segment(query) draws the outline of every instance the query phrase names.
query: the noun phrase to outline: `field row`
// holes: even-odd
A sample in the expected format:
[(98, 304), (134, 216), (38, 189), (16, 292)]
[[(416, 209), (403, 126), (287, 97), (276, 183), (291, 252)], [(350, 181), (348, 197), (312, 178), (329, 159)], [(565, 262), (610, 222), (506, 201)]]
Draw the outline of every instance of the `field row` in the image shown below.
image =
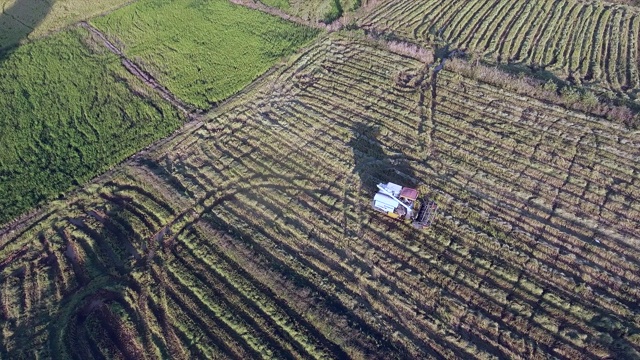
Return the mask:
[(359, 21), (362, 26), (379, 30), (391, 31), (405, 37), (428, 41), (441, 39), (451, 47), (478, 54), (502, 64), (522, 64), (551, 71), (559, 76), (630, 94), (640, 86), (638, 71), (638, 37), (640, 29), (640, 15), (634, 7), (593, 2), (554, 0), (489, 2), (479, 0), (446, 2), (426, 0), (414, 2), (391, 0), (385, 2)]
[[(169, 205), (153, 187), (146, 188), (129, 175), (123, 175), (98, 186), (94, 185), (87, 188), (61, 210), (46, 213), (40, 222), (24, 229), (13, 237), (3, 238), (1, 251), (6, 261), (2, 263), (2, 316), (9, 321), (3, 324), (4, 334), (11, 334), (20, 329), (20, 336), (3, 337), (3, 357), (7, 355), (30, 357), (39, 356), (51, 357), (53, 353), (63, 357), (74, 351), (89, 351), (90, 347), (76, 347), (74, 341), (88, 341), (77, 334), (88, 331), (96, 342), (103, 342), (123, 338), (117, 327), (122, 325), (117, 318), (112, 320), (104, 304), (122, 298), (123, 293), (133, 281), (130, 273), (140, 265), (154, 246), (153, 237), (178, 211), (179, 201)], [(77, 321), (93, 330), (77, 329)], [(96, 332), (99, 327), (106, 327), (110, 334)], [(80, 358), (85, 358), (84, 353), (80, 353)], [(48, 327), (52, 323), (60, 326)]]
[[(626, 138), (624, 130), (612, 128), (593, 119), (581, 119), (568, 112), (562, 114), (558, 108), (555, 115), (550, 108), (542, 114), (532, 111), (531, 99), (526, 107), (521, 107), (522, 102), (489, 92), (487, 88), (479, 89), (469, 80), (463, 90), (451, 74), (443, 73), (439, 81), (437, 110), (435, 116), (435, 134), (439, 148), (434, 156), (452, 167), (447, 171), (454, 176), (456, 182), (479, 195), (486, 194), (485, 203), (498, 201), (499, 211), (491, 210), (490, 204), (482, 204), (482, 212), (491, 219), (510, 224), (505, 235), (529, 234), (528, 241), (539, 246), (541, 242), (567, 254), (574, 253), (574, 260), (605, 269), (598, 276), (609, 273), (609, 287), (602, 286), (602, 291), (612, 295), (619, 275), (631, 284), (639, 280), (634, 276), (640, 254), (632, 244), (640, 213), (639, 205), (633, 194), (638, 191), (637, 164), (633, 159), (639, 155), (632, 136)], [(634, 297), (620, 293), (619, 300)], [(493, 103), (492, 107), (484, 107), (483, 103)], [(525, 239), (519, 238), (518, 243), (523, 244)]]
[[(82, 0), (69, 0), (58, 2), (41, 1), (37, 2), (18, 0), (2, 0), (2, 12), (0, 16), (0, 49), (7, 50), (29, 40), (37, 39), (75, 23), (115, 9), (126, 4), (128, 0), (112, 0), (95, 3)], [(0, 60), (4, 56), (0, 55)]]
[[(208, 122), (189, 128), (139, 157), (102, 183), (91, 185), (73, 199), (45, 211), (39, 223), (0, 238), (0, 301), (4, 322), (1, 340), (5, 353), (30, 355), (39, 348), (43, 357), (53, 354), (78, 358), (139, 357), (141, 351), (154, 358), (392, 358), (567, 358), (632, 357), (640, 351), (637, 315), (640, 253), (634, 245), (640, 216), (637, 137), (611, 123), (533, 99), (523, 100), (517, 95), (441, 70), (432, 92), (430, 76), (421, 61), (386, 50), (355, 36), (330, 34), (262, 81), (261, 85), (208, 115)], [(443, 210), (432, 228), (421, 232), (369, 209), (376, 183), (389, 181), (417, 187), (438, 202)], [(29, 344), (13, 333), (29, 327)]]
[[(633, 196), (638, 187), (635, 136), (601, 120), (536, 101), (526, 108), (517, 107), (524, 101), (513, 94), (468, 80), (456, 85), (452, 75), (443, 73), (438, 83), (438, 104), (431, 120), (416, 88), (412, 91), (397, 86), (397, 72), (414, 73), (421, 65), (394, 60), (405, 69), (374, 66), (393, 60), (386, 55), (335, 41), (322, 51), (332, 55), (328, 58), (310, 51), (299, 61), (251, 105), (228, 109), (198, 134), (202, 141), (184, 140), (166, 160), (165, 167), (179, 165), (190, 172), (177, 175), (183, 185), (204, 197), (210, 192), (208, 182), (233, 186), (233, 179), (220, 174), (237, 173), (246, 181), (221, 203), (213, 202), (218, 224), (234, 224), (242, 243), (253, 239), (251, 247), (289, 264), (286, 272), (307, 273), (312, 282), (320, 279), (337, 293), (343, 304), (362, 303), (361, 295), (375, 312), (383, 310), (379, 293), (366, 295), (349, 274), (367, 274), (373, 271), (370, 256), (391, 251), (398, 254), (395, 261), (386, 259), (404, 269), (408, 260), (419, 264), (408, 269), (420, 279), (435, 275), (435, 287), (447, 288), (460, 277), (478, 279), (470, 288), (460, 287), (462, 304), (475, 292), (482, 316), (492, 319), (486, 326), (514, 339), (522, 338), (523, 323), (542, 351), (566, 357), (579, 357), (583, 351), (598, 357), (617, 345), (627, 349), (637, 345), (618, 339), (603, 346), (588, 343), (601, 336), (590, 321), (597, 318), (629, 319), (636, 296), (638, 254), (629, 239), (637, 232), (638, 202)], [(391, 179), (411, 185), (423, 180), (450, 213), (434, 231), (436, 238), (423, 238), (391, 223), (376, 224), (367, 212), (368, 196), (376, 182)], [(416, 356), (426, 356), (421, 350), (433, 346), (434, 334), (423, 332), (428, 323), (416, 322), (414, 336), (398, 334), (394, 343)], [(417, 284), (405, 285), (405, 276), (390, 275), (371, 289), (393, 285), (392, 300), (404, 299)], [(495, 343), (490, 354), (520, 354), (527, 346)], [(432, 351), (445, 355), (449, 349), (471, 349), (477, 341), (460, 341)], [(348, 261), (372, 227), (376, 227), (360, 259)], [(401, 330), (389, 317), (380, 324), (382, 333)], [(419, 268), (435, 260), (435, 269), (454, 269), (443, 274)], [(416, 243), (427, 243), (424, 257), (415, 256)], [(366, 78), (365, 85), (351, 85), (356, 73)], [(524, 319), (505, 311), (505, 307), (523, 310)], [(420, 150), (426, 147), (432, 152), (426, 162)], [(408, 298), (407, 304), (420, 304), (425, 298)], [(351, 174), (335, 170), (352, 166)], [(366, 308), (360, 318), (370, 322)], [(439, 321), (431, 320), (431, 328), (439, 328)], [(220, 127), (217, 122), (235, 124), (230, 127)], [(225, 178), (220, 182), (210, 180), (213, 176)], [(372, 105), (371, 94), (375, 94), (377, 106)], [(399, 249), (388, 246), (396, 239)], [(469, 96), (466, 89), (480, 89)], [(579, 290), (589, 301), (575, 295)], [(442, 299), (449, 309), (456, 306)], [(503, 169), (514, 167), (512, 175)]]

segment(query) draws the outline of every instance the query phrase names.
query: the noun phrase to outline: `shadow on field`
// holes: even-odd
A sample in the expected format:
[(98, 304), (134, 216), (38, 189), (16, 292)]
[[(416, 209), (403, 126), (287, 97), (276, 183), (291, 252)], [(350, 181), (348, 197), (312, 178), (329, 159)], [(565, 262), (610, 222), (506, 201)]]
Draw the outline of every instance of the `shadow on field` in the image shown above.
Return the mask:
[(2, 3), (2, 11), (0, 14), (0, 67), (9, 54), (17, 48), (21, 42), (27, 39), (29, 35), (44, 19), (48, 14), (54, 1), (52, 0), (16, 0), (10, 6), (8, 1)]
[(392, 153), (400, 153), (397, 158), (388, 155), (383, 148), (379, 139), (381, 138), (380, 131), (378, 126), (358, 122), (352, 127), (353, 137), (348, 145), (352, 148), (355, 164), (354, 172), (359, 176), (363, 189), (368, 193), (373, 193), (377, 192), (376, 184), (391, 182), (404, 186), (413, 187), (417, 186), (411, 166), (404, 158), (402, 154), (402, 149), (393, 149)]

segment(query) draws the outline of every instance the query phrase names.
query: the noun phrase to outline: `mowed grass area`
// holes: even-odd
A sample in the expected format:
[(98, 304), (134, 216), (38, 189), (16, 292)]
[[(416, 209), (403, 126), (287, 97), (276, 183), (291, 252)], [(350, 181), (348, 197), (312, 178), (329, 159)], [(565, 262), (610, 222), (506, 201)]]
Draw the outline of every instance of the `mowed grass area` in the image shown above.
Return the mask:
[(0, 0), (0, 5), (4, 11), (0, 16), (0, 49), (11, 47), (28, 38), (31, 39), (36, 38), (74, 23), (109, 11), (124, 5), (133, 0), (101, 0), (97, 1), (83, 0), (59, 0), (55, 1), (37, 0)]
[(5, 222), (46, 199), (57, 197), (74, 185), (80, 184), (137, 151), (144, 146), (176, 129), (181, 121), (176, 111), (157, 97), (145, 92), (145, 87), (125, 71), (117, 57), (109, 53), (95, 52), (84, 44), (82, 40), (91, 41), (87, 31), (75, 29), (21, 47), (3, 60), (0, 81), (0, 150), (0, 224)]
[(93, 24), (106, 33), (123, 48), (126, 55), (140, 64), (179, 98), (200, 108), (207, 108), (237, 92), (266, 71), (282, 56), (290, 54), (316, 36), (319, 31), (290, 23), (278, 18), (233, 4), (225, 0), (201, 1), (185, 0), (171, 1), (144, 0), (114, 12), (107, 16), (92, 20)]

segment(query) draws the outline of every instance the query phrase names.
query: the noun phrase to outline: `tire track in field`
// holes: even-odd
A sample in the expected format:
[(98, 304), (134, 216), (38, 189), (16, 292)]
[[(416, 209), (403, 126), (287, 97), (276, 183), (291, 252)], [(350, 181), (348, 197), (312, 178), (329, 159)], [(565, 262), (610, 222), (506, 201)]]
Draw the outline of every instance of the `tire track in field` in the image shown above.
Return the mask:
[(142, 69), (136, 64), (125, 56), (123, 52), (119, 49), (98, 29), (87, 22), (83, 21), (80, 25), (98, 37), (102, 41), (104, 46), (111, 52), (119, 57), (126, 70), (138, 78), (151, 88), (157, 92), (160, 96), (182, 112), (185, 116), (191, 120), (195, 120), (199, 114), (195, 108), (183, 102), (173, 94), (165, 87), (160, 84), (154, 77)]
[(434, 154), (435, 148), (433, 145), (433, 141), (436, 129), (436, 119), (437, 97), (437, 78), (438, 74), (444, 67), (446, 62), (449, 58), (454, 57), (458, 54), (459, 50), (455, 49), (451, 51), (449, 49), (449, 44), (440, 50), (444, 52), (440, 58), (440, 63), (434, 67), (431, 73), (430, 86), (431, 95), (430, 112), (429, 116), (424, 119), (428, 119), (427, 126), (430, 130), (427, 136), (429, 144), (429, 155)]

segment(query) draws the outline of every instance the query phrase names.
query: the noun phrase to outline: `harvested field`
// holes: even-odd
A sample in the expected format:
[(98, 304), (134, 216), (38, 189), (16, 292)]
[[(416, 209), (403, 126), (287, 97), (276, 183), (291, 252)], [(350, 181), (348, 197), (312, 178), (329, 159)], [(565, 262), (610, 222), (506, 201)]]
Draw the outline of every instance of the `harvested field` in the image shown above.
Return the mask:
[[(0, 237), (1, 357), (109, 357), (196, 358), (219, 356), (238, 358), (550, 358), (573, 359), (611, 357), (632, 358), (640, 355), (638, 310), (640, 190), (638, 134), (599, 118), (514, 94), (444, 70), (434, 75), (422, 62), (351, 34), (333, 34), (324, 36), (290, 63), (281, 65), (252, 90), (207, 115), (204, 124), (192, 123), (170, 139), (137, 156), (107, 178), (89, 185), (71, 199), (51, 203), (36, 219)], [(388, 180), (419, 187), (438, 201), (443, 212), (431, 229), (421, 232), (372, 211), (368, 206), (376, 184)]]
[(638, 75), (638, 40), (640, 21), (638, 8), (608, 3), (558, 0), (520, 1), (462, 1), (445, 2), (433, 0), (409, 1), (388, 0), (382, 3), (359, 21), (363, 27), (393, 33), (399, 36), (422, 41), (432, 41), (440, 39), (452, 48), (461, 49), (497, 63), (528, 66), (537, 71), (546, 70), (562, 78), (598, 88), (612, 90), (635, 99), (640, 83)]

